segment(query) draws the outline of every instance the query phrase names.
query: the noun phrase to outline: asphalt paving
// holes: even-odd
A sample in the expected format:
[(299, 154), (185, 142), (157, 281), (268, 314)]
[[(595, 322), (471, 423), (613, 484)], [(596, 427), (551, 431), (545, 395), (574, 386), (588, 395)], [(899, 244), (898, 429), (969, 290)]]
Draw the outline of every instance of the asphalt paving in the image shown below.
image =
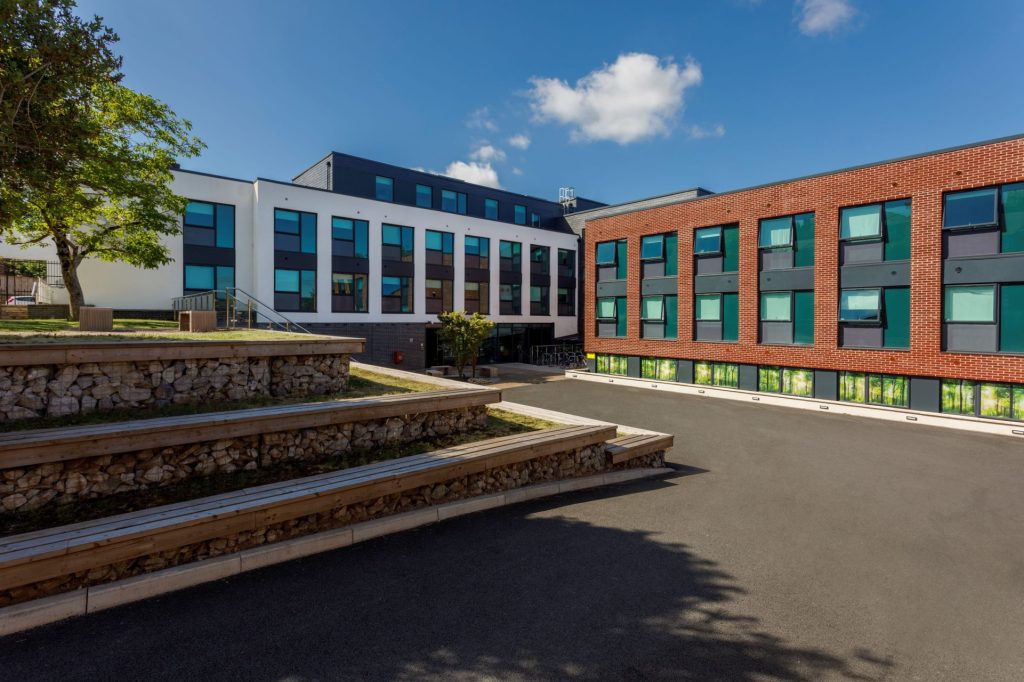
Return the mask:
[(577, 679), (644, 680), (1021, 680), (1024, 671), (1024, 444), (1008, 438), (566, 379), (506, 390), (505, 399), (675, 433), (676, 446), (668, 459), (675, 472), (667, 478), (572, 494), (483, 513), (273, 567), (0, 639), (0, 678), (15, 680), (532, 680)]

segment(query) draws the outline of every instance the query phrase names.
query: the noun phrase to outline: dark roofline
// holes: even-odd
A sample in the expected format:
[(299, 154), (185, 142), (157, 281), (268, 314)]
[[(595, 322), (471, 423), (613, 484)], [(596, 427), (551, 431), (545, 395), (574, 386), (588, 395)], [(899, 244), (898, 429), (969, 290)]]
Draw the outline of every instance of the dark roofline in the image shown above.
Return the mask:
[(179, 167), (177, 168), (171, 168), (172, 172), (177, 172), (203, 176), (208, 177), (252, 184), (255, 180), (244, 179), (221, 175), (211, 173), (192, 170)]
[[(1021, 139), (1024, 139), (1024, 132), (1023, 133), (971, 143), (867, 163), (780, 180), (701, 196), (686, 198), (664, 204), (662, 206), (701, 200), (724, 196), (811, 179), (922, 158)], [(577, 212), (570, 215), (579, 215), (611, 209), (621, 209), (599, 217), (606, 217), (631, 212), (627, 206), (646, 201), (651, 201), (676, 194), (703, 189), (698, 187), (688, 190), (681, 190), (611, 205), (604, 207)]]

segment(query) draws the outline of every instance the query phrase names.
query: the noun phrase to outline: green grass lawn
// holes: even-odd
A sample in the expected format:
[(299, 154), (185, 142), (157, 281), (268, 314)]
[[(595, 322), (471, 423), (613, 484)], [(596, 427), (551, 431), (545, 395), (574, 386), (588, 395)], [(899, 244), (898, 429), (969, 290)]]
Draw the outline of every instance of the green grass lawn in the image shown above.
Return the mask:
[(210, 496), (250, 487), (344, 469), (368, 463), (388, 460), (497, 437), (556, 427), (558, 424), (489, 407), (486, 426), (471, 431), (398, 445), (342, 454), (320, 462), (285, 461), (266, 468), (200, 477), (164, 487), (121, 493), (106, 498), (78, 501), (65, 505), (55, 505), (27, 512), (4, 515), (2, 536), (22, 533)]
[(179, 332), (177, 322), (162, 320), (114, 319), (114, 332), (80, 332), (77, 323), (66, 320), (43, 319), (39, 320), (0, 320), (0, 344), (31, 344), (88, 342), (179, 341), (247, 341), (292, 340), (331, 338), (318, 335), (300, 334), (254, 329), (220, 330), (202, 333)]

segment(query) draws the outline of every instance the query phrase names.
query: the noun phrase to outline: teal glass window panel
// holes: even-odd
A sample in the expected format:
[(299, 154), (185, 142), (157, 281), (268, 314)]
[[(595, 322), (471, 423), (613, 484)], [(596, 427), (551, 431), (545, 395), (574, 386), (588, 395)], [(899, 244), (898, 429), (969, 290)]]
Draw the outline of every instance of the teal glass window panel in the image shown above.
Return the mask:
[(696, 296), (696, 319), (699, 321), (720, 321), (722, 318), (722, 298), (720, 294), (702, 294)]
[(1013, 414), (1012, 387), (1008, 384), (980, 383), (978, 393), (978, 414), (982, 417), (1008, 419), (1012, 418)]
[(702, 361), (694, 362), (694, 383), (700, 385), (713, 385), (713, 366), (711, 362)]
[(285, 293), (299, 293), (300, 283), (299, 285), (300, 277), (299, 271), (293, 270), (275, 269), (275, 291)]
[(514, 220), (515, 224), (520, 225), (526, 225), (526, 207), (522, 205), (514, 205)]
[(215, 209), (213, 204), (208, 202), (189, 201), (186, 207), (184, 218), (184, 224), (189, 226), (213, 228), (215, 225)]
[(540, 222), (540, 218), (539, 214), (531, 212), (531, 216), (530, 221), (531, 226), (535, 227), (539, 226)]
[(599, 319), (616, 319), (616, 298), (599, 298), (597, 300), (596, 317)]
[(794, 231), (795, 235), (794, 244), (795, 251), (794, 256), (794, 267), (809, 267), (814, 265), (814, 235), (815, 217), (814, 213), (807, 213), (794, 216)]
[[(598, 265), (614, 265), (616, 261), (617, 248), (616, 247), (616, 242), (601, 242), (596, 245), (596, 254), (595, 263)], [(502, 256), (505, 256), (504, 247), (509, 242), (502, 242), (503, 251)]]
[(780, 218), (768, 219), (761, 220), (760, 224), (759, 245), (760, 248), (775, 248), (788, 247), (793, 245), (793, 220), (792, 215)]
[(478, 237), (472, 236), (465, 236), (465, 253), (468, 255), (480, 255), (480, 241)]
[(840, 305), (840, 321), (849, 322), (877, 322), (881, 320), (881, 291), (877, 289), (864, 289), (860, 290), (841, 290)]
[(368, 222), (361, 220), (355, 220), (354, 256), (358, 258), (368, 258)]
[(402, 259), (406, 262), (410, 262), (413, 260), (414, 240), (414, 230), (410, 227), (401, 227), (401, 235)]
[(792, 313), (791, 292), (762, 292), (761, 297), (761, 315), (760, 319), (763, 321), (792, 321)]
[(350, 219), (337, 217), (332, 217), (332, 238), (347, 241), (353, 241), (355, 236), (355, 228), (354, 221)]
[(449, 190), (441, 190), (441, 208), (443, 211), (457, 213), (458, 203), (456, 192)]
[(840, 217), (840, 238), (844, 240), (871, 239), (881, 238), (882, 228), (882, 207), (878, 204), (873, 205), (843, 208)]
[(299, 220), (299, 212), (281, 209), (275, 209), (274, 216), (274, 228), (276, 232), (296, 235), (300, 233)]
[(885, 214), (885, 227), (884, 260), (906, 260), (910, 258), (911, 252), (911, 199), (886, 202), (884, 206)]
[(814, 343), (814, 291), (799, 291), (794, 293), (793, 318), (793, 344), (801, 344), (810, 345)]
[(386, 297), (395, 296), (399, 294), (402, 284), (402, 278), (398, 277), (392, 277), (388, 276), (386, 277), (382, 277), (382, 295)]
[(538, 286), (530, 286), (530, 301), (537, 303), (541, 302), (542, 298), (542, 287)]
[(995, 322), (995, 285), (967, 285), (965, 286), (949, 286), (945, 287), (944, 313), (946, 322)]
[(315, 271), (302, 270), (300, 274), (300, 311), (313, 312), (316, 308), (315, 283), (316, 275)]
[(664, 272), (665, 276), (676, 276), (678, 271), (678, 237), (676, 233), (665, 235), (664, 247), (665, 259)]
[(196, 290), (209, 291), (215, 289), (215, 271), (213, 266), (186, 265), (184, 269), (184, 288), (188, 290)]
[(235, 216), (235, 210), (234, 206), (222, 204), (216, 205), (216, 246), (222, 248), (234, 248)]
[(738, 293), (726, 293), (722, 295), (722, 341), (738, 341)]
[(497, 220), (499, 215), (499, 204), (497, 200), (488, 198), (484, 200), (484, 216), (486, 219)]
[(665, 316), (664, 335), (664, 339), (673, 339), (677, 337), (678, 331), (678, 308), (677, 304), (678, 298), (674, 295), (666, 295), (664, 298), (664, 312)]
[(641, 303), (641, 319), (645, 321), (664, 321), (664, 299), (660, 296), (653, 297), (643, 297)]
[(997, 188), (992, 188), (981, 189), (945, 194), (943, 201), (943, 229), (981, 227), (994, 226), (998, 224), (997, 205)]
[(382, 226), (382, 240), (383, 244), (393, 246), (402, 246), (402, 227), (386, 224)]
[(393, 179), (391, 178), (381, 176), (377, 176), (375, 182), (375, 196), (377, 200), (392, 202), (393, 200)]
[(702, 228), (695, 231), (694, 238), (694, 253), (697, 255), (716, 255), (722, 252), (722, 228), (718, 227), (713, 227), (709, 228)]
[(782, 393), (789, 395), (808, 397), (813, 397), (813, 371), (806, 369), (783, 368), (782, 373)]
[(420, 184), (416, 184), (416, 206), (423, 208), (432, 208), (432, 203), (433, 191), (431, 186)]
[(738, 272), (739, 246), (739, 230), (738, 226), (723, 227), (722, 234), (722, 240), (723, 262), (722, 266), (723, 272)]
[(457, 193), (457, 213), (464, 215), (467, 213), (467, 195), (464, 193)]
[(1017, 183), (1001, 187), (1002, 217), (1001, 252), (1019, 252), (1024, 251), (1024, 183)]
[(426, 230), (425, 245), (427, 250), (442, 251), (443, 245), (443, 236), (441, 232), (430, 230)]
[(627, 250), (628, 248), (626, 240), (619, 240), (616, 244), (617, 253), (616, 258), (616, 279), (626, 279), (628, 269)]
[(884, 289), (884, 313), (883, 346), (891, 348), (910, 348), (910, 287), (894, 287)]
[(641, 260), (660, 260), (664, 258), (664, 235), (652, 235), (643, 237), (641, 241)]
[(781, 372), (779, 367), (759, 367), (758, 372), (758, 390), (762, 392), (780, 393), (782, 389)]
[(840, 372), (839, 377), (839, 400), (841, 401), (862, 403), (866, 401), (866, 375), (863, 373), (851, 372)]
[(235, 268), (230, 266), (216, 266), (216, 289), (221, 290), (230, 289), (235, 287)]
[(1011, 352), (1024, 353), (1024, 284), (1003, 284), (1000, 288), (1000, 332), (999, 349), (1004, 352)]
[(300, 248), (302, 253), (312, 254), (316, 254), (316, 215), (309, 213), (300, 213)]
[(627, 332), (627, 302), (626, 297), (616, 297), (616, 335), (620, 337), (626, 336)]

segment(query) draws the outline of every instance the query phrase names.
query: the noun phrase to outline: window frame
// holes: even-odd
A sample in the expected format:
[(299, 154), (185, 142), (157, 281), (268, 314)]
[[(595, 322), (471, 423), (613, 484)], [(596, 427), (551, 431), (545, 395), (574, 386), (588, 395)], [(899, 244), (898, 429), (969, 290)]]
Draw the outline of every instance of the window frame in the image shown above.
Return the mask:
[[(484, 197), (484, 211), (483, 218), (496, 221), (500, 219), (500, 204), (499, 200), (488, 197)], [(488, 208), (493, 203), (494, 213), (493, 217), (488, 215)]]
[[(942, 196), (942, 217), (941, 228), (942, 232), (951, 231), (965, 231), (1001, 229), (1000, 201), (1002, 185), (995, 185), (952, 191), (944, 192)], [(949, 196), (974, 192), (978, 192), (992, 190), (993, 198), (993, 209), (994, 223), (974, 223), (959, 225), (946, 225), (947, 207), (947, 200)]]
[[(841, 207), (839, 213), (839, 229), (840, 233), (839, 240), (841, 242), (853, 243), (866, 242), (884, 241), (886, 232), (885, 204), (889, 202), (877, 202), (875, 203), (863, 204)], [(875, 207), (878, 213), (878, 230), (877, 234), (869, 236), (843, 236), (843, 213), (848, 210), (864, 209), (862, 208)]]
[[(211, 248), (205, 245), (187, 243), (185, 228), (209, 230), (213, 231), (213, 248), (235, 250), (237, 225), (237, 205), (194, 199), (188, 199), (185, 210), (182, 214), (182, 246), (196, 246), (204, 248)], [(213, 226), (208, 226), (187, 222), (188, 210), (188, 204), (206, 204), (212, 207)], [(231, 208), (233, 218), (230, 232), (231, 246), (221, 246), (218, 242), (218, 236), (220, 232), (220, 214), (219, 207), (227, 207)]]
[[(884, 322), (884, 288), (880, 287), (861, 287), (857, 288), (852, 288), (840, 289), (840, 293), (838, 311), (838, 322), (848, 325), (857, 326), (882, 326)], [(843, 315), (843, 300), (844, 294), (858, 292), (867, 292), (869, 291), (874, 292), (877, 297), (877, 319), (865, 320), (844, 319)]]
[[(331, 215), (331, 235), (332, 247), (334, 241), (351, 241), (353, 250), (353, 258), (364, 259), (369, 259), (369, 220), (348, 218), (344, 216)], [(334, 236), (335, 220), (351, 221), (352, 225), (352, 239), (350, 240)], [(359, 232), (361, 225), (365, 232), (365, 243), (366, 253), (361, 255), (358, 250), (359, 238), (358, 240)]]
[[(640, 303), (640, 320), (643, 322), (647, 322), (664, 323), (666, 319), (665, 295), (649, 295), (647, 296), (641, 296)], [(646, 300), (656, 300), (659, 302), (660, 310), (660, 317), (646, 317), (645, 304)]]
[[(381, 257), (381, 261), (392, 262), (415, 262), (415, 228), (409, 226), (390, 223), (382, 223), (381, 228), (381, 246), (397, 246), (400, 250), (400, 260), (396, 261), (384, 258), (382, 252)], [(392, 244), (385, 241), (386, 228), (390, 227), (398, 229), (400, 238), (398, 244)], [(411, 236), (410, 241), (410, 247), (408, 251), (408, 258), (406, 260), (405, 241), (406, 229)]]
[[(943, 285), (943, 299), (942, 324), (949, 324), (968, 325), (972, 324), (987, 325), (999, 325), (1000, 321), (1000, 288), (999, 283), (981, 283), (977, 284), (949, 284)], [(947, 292), (951, 289), (967, 289), (970, 288), (989, 288), (993, 290), (992, 303), (992, 319), (985, 321), (976, 320), (972, 321), (962, 321), (949, 319), (950, 310), (951, 306), (948, 305), (948, 296)]]
[[(525, 226), (527, 223), (527, 206), (520, 204), (514, 204), (514, 212), (513, 216), (514, 220), (514, 224)], [(521, 213), (522, 218), (520, 221), (520, 214)]]
[[(794, 323), (794, 310), (795, 300), (794, 291), (761, 291), (759, 301), (759, 322), (783, 322)], [(774, 294), (787, 294), (789, 298), (789, 312), (788, 319), (766, 319), (764, 316), (765, 305), (764, 307), (764, 296)]]
[[(433, 209), (433, 186), (420, 183), (416, 183), (415, 188), (415, 206), (419, 208)], [(426, 189), (427, 191), (426, 196), (428, 200), (426, 205), (420, 203), (421, 196), (425, 196), (421, 193), (421, 189)]]
[[(609, 297), (599, 297), (596, 299), (595, 310), (595, 319), (601, 321), (617, 321), (618, 319), (617, 301), (618, 297), (613, 296)], [(612, 309), (611, 317), (607, 316), (602, 317), (600, 312), (601, 308), (601, 301), (611, 301)]]
[[(381, 314), (390, 315), (394, 315), (405, 314), (403, 315), (415, 314), (415, 278), (410, 276), (396, 275), (383, 275), (380, 277), (381, 289)], [(394, 279), (399, 281), (398, 298), (401, 303), (402, 280), (408, 280), (409, 310), (389, 311), (384, 309), (383, 301), (390, 298), (384, 294), (384, 284), (387, 279)]]
[[(723, 322), (723, 292), (717, 293), (699, 293), (694, 295), (694, 322)], [(716, 318), (712, 319), (704, 319), (699, 316), (700, 307), (698, 304), (699, 299), (704, 298), (713, 298), (717, 299), (718, 305), (718, 314)]]
[[(711, 227), (695, 228), (694, 233), (693, 242), (694, 256), (699, 257), (715, 257), (724, 255), (723, 232), (723, 226), (709, 226)], [(698, 234), (702, 232), (709, 232), (711, 231), (717, 232), (717, 249), (713, 251), (698, 251), (697, 246), (699, 239)]]
[[(303, 211), (298, 209), (277, 207), (273, 208), (272, 220), (273, 218), (274, 250), (289, 253), (294, 253), (310, 255), (318, 255), (318, 249), (319, 215), (317, 212)], [(297, 217), (297, 223), (298, 231), (295, 233), (278, 230), (277, 221), (277, 216), (278, 212), (294, 213)], [(313, 216), (313, 242), (314, 250), (310, 252), (302, 250), (303, 244), (303, 215), (308, 215)], [(298, 250), (278, 249), (276, 242), (276, 234), (294, 236), (298, 238)]]
[[(759, 219), (758, 244), (758, 250), (763, 251), (781, 249), (794, 249), (795, 235), (795, 219), (797, 215), (802, 215), (809, 212), (803, 212), (794, 214), (774, 217), (775, 218), (763, 218)], [(769, 221), (782, 220), (787, 218), (789, 222), (788, 232), (789, 236), (788, 242), (783, 244), (762, 245), (762, 236), (764, 233), (764, 227), (763, 223)]]
[[(595, 245), (595, 265), (600, 266), (614, 266), (618, 264), (618, 251), (617, 244), (618, 240), (610, 240), (612, 241), (597, 242)], [(612, 257), (611, 261), (601, 260), (600, 255), (601, 246), (609, 245), (612, 251)]]
[[(641, 236), (640, 255), (640, 262), (660, 262), (666, 260), (665, 256), (666, 252), (665, 245), (666, 235), (662, 233), (658, 234)], [(644, 256), (644, 249), (649, 240), (654, 240), (658, 240), (659, 246), (659, 255), (655, 256)]]
[[(375, 193), (374, 197), (376, 200), (390, 203), (394, 203), (394, 178), (389, 176), (375, 175)], [(384, 199), (380, 197), (380, 189), (382, 185), (381, 180), (387, 180), (388, 182), (383, 184), (388, 186), (390, 190), (390, 198)]]
[[(369, 277), (368, 273), (355, 272), (337, 272), (331, 271), (331, 285), (330, 294), (332, 298), (332, 313), (341, 314), (365, 314), (369, 312)], [(333, 308), (333, 297), (348, 297), (348, 294), (335, 293), (335, 286), (337, 282), (335, 278), (340, 276), (342, 277), (347, 276), (352, 278), (352, 282), (353, 294), (350, 295), (353, 300), (353, 310), (349, 311), (335, 311)], [(362, 297), (358, 295), (358, 289), (357, 282), (360, 278), (363, 282)]]

